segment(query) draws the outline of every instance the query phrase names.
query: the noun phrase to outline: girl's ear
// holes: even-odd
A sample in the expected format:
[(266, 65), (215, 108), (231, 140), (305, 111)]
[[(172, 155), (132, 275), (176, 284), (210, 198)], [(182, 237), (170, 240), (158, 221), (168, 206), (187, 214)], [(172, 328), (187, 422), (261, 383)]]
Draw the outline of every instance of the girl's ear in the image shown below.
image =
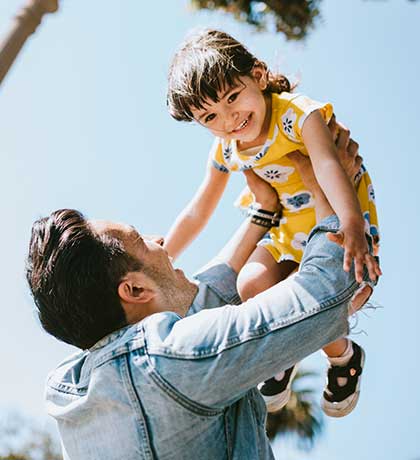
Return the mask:
[(263, 91), (267, 88), (268, 82), (268, 71), (265, 64), (258, 61), (254, 64), (254, 66), (252, 70), (252, 75), (254, 79), (262, 91)]

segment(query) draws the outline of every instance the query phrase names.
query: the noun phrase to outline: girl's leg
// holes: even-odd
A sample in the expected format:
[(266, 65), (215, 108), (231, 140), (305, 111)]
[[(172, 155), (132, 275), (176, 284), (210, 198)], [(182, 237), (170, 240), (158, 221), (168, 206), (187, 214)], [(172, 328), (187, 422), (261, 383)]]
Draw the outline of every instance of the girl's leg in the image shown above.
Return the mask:
[(245, 301), (288, 277), (293, 272), (298, 268), (298, 263), (291, 261), (283, 261), (278, 264), (266, 248), (258, 246), (254, 251), (238, 275), (237, 285), (238, 291), (242, 301)]
[[(323, 394), (321, 405), (324, 412), (328, 415), (334, 417), (342, 417), (350, 413), (355, 407), (359, 398), (361, 376), (364, 364), (365, 356), (363, 349), (356, 343), (346, 338), (342, 338), (325, 346), (323, 350), (329, 360), (330, 366), (328, 370), (327, 384)], [(360, 288), (353, 298), (350, 307), (352, 313), (358, 310), (369, 298), (372, 292), (372, 287), (365, 285)]]
[[(349, 314), (354, 313), (359, 309), (367, 302), (371, 295), (373, 291), (371, 287), (367, 285), (364, 285), (356, 292), (351, 302)], [(327, 356), (327, 357), (334, 358), (342, 356), (345, 352), (348, 345), (348, 339), (342, 338), (336, 341), (329, 344), (324, 347), (323, 350)]]
[[(297, 269), (298, 263), (291, 261), (283, 261), (278, 264), (268, 250), (263, 247), (257, 247), (241, 271), (238, 276), (237, 287), (242, 300), (245, 301), (286, 278)], [(270, 379), (262, 383), (258, 386), (267, 406), (268, 412), (276, 412), (286, 405), (290, 398), (292, 381), (296, 372), (296, 366), (293, 367), (277, 374)]]
[(327, 356), (328, 357), (333, 358), (342, 356), (343, 354), (346, 350), (348, 342), (348, 339), (344, 338), (341, 338), (336, 341), (329, 344), (324, 347), (323, 350)]

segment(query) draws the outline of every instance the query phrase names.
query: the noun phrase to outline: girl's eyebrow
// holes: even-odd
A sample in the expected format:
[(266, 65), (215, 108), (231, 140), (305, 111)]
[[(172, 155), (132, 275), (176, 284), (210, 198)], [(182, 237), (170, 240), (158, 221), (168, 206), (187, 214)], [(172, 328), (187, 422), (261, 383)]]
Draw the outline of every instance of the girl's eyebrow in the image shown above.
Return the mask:
[[(219, 100), (223, 100), (224, 99), (233, 91), (239, 88), (239, 85), (234, 85), (230, 87), (222, 94), (222, 95)], [(201, 114), (198, 118), (199, 121), (209, 113), (209, 112), (207, 109), (205, 112)]]

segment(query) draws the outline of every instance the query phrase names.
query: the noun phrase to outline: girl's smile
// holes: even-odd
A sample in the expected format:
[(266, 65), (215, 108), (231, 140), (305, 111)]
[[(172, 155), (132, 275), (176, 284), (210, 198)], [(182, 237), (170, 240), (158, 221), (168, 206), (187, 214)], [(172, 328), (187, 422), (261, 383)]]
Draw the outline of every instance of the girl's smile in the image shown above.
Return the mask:
[(242, 122), (239, 126), (232, 131), (232, 133), (243, 133), (246, 128), (250, 126), (250, 122), (252, 115), (253, 114), (249, 114), (249, 116), (244, 120)]
[(235, 86), (226, 89), (218, 94), (218, 101), (207, 100), (204, 109), (193, 109), (192, 112), (195, 120), (208, 129), (216, 136), (221, 137), (228, 141), (233, 140), (237, 140), (242, 148), (242, 144), (246, 144), (246, 148), (263, 143), (267, 136), (270, 122), (271, 106), (271, 98), (266, 98), (263, 93), (266, 83), (263, 72), (259, 69), (255, 69), (254, 73), (254, 77), (244, 76), (239, 80)]

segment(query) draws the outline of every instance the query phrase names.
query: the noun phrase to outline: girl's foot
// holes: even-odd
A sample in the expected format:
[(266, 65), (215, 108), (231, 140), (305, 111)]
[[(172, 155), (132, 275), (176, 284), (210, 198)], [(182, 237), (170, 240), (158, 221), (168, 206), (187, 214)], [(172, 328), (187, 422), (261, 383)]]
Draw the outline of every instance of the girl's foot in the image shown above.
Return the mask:
[(264, 382), (258, 387), (266, 404), (267, 410), (270, 413), (279, 411), (286, 405), (290, 398), (291, 394), (291, 387), (293, 379), (296, 374), (298, 365), (294, 366)]
[(350, 350), (346, 350), (343, 356), (336, 358), (328, 358), (330, 362), (330, 366), (328, 370), (327, 383), (321, 403), (322, 410), (330, 417), (342, 417), (347, 415), (356, 407), (359, 397), (362, 370), (364, 365), (365, 357), (364, 350), (354, 342), (349, 341)]

